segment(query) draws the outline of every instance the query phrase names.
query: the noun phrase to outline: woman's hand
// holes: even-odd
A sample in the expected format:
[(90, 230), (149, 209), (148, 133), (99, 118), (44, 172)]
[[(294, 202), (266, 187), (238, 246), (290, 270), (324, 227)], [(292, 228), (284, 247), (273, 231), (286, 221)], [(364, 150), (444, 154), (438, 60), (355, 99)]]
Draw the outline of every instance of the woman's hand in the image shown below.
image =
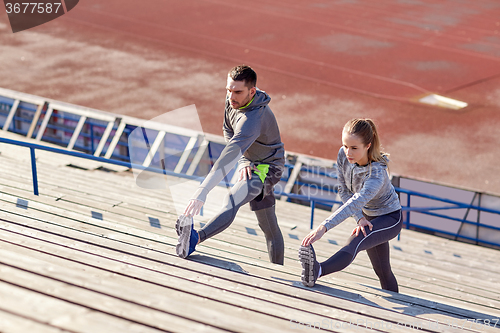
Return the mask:
[(373, 225), (364, 217), (358, 221), (358, 225), (352, 232), (351, 236), (354, 235), (358, 236), (360, 231), (364, 234), (365, 238), (367, 235), (365, 228), (367, 225), (369, 228), (371, 232), (373, 228)]
[(309, 233), (303, 240), (302, 242), (302, 246), (308, 246), (318, 240), (325, 234), (327, 230), (325, 226), (324, 225), (320, 225), (319, 227)]

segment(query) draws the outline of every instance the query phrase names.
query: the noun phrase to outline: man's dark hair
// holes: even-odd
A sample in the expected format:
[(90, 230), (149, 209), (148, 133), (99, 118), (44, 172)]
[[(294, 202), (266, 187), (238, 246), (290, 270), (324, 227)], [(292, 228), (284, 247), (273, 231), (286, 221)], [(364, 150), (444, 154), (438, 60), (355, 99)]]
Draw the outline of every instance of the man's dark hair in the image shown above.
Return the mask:
[(257, 76), (255, 72), (250, 66), (244, 65), (240, 65), (235, 67), (230, 70), (228, 75), (235, 81), (244, 81), (246, 86), (249, 88), (255, 87), (256, 85), (257, 80)]

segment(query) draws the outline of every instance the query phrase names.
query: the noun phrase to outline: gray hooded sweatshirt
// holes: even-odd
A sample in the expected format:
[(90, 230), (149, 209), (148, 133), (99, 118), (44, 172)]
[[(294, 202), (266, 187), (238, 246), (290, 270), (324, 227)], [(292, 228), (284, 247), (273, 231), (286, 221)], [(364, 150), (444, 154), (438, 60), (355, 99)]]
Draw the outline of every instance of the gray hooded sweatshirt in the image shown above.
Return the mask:
[(399, 199), (393, 186), (390, 181), (387, 170), (387, 166), (388, 158), (386, 161), (372, 162), (365, 166), (360, 166), (356, 164), (352, 164), (348, 161), (343, 148), (340, 148), (337, 159), (338, 177), (340, 186), (339, 193), (341, 199), (344, 204), (322, 223), (328, 231), (352, 215), (358, 221), (363, 217), (363, 213), (369, 216), (381, 216), (401, 209)]
[(262, 164), (268, 164), (271, 170), (276, 169), (282, 170), (284, 166), (284, 146), (281, 140), (278, 125), (274, 115), (268, 105), (271, 99), (265, 92), (257, 89), (255, 96), (249, 105), (240, 109), (233, 109), (230, 105), (229, 101), (226, 97), (226, 103), (223, 127), (224, 137), (227, 143), (220, 156), (203, 182), (195, 193), (192, 198), (205, 202), (208, 194), (213, 188), (221, 182), (224, 178), (234, 167), (237, 162), (239, 162), (239, 170), (243, 167)]

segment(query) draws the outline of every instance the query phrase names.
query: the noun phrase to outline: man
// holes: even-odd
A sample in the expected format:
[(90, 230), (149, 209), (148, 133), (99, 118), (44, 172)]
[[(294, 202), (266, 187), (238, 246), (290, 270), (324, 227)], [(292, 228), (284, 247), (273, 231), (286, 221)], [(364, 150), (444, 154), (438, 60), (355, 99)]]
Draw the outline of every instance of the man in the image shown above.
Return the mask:
[[(203, 182), (190, 200), (184, 212), (176, 223), (176, 229), (179, 237), (176, 249), (178, 256), (185, 258), (193, 252), (197, 244), (217, 234), (227, 228), (233, 221), (239, 208), (248, 202), (255, 213), (260, 227), (265, 234), (270, 262), (283, 265), (284, 256), (284, 244), (275, 213), (275, 199), (272, 187), (280, 180), (284, 165), (284, 149), (275, 117), (268, 105), (270, 98), (265, 92), (256, 88), (257, 76), (251, 67), (242, 65), (235, 67), (228, 73), (226, 102), (223, 129), (225, 139), (227, 143), (220, 156)], [(224, 200), (222, 210), (201, 229), (196, 231), (189, 217), (199, 214), (208, 194), (233, 168), (238, 161), (239, 180), (231, 189)]]

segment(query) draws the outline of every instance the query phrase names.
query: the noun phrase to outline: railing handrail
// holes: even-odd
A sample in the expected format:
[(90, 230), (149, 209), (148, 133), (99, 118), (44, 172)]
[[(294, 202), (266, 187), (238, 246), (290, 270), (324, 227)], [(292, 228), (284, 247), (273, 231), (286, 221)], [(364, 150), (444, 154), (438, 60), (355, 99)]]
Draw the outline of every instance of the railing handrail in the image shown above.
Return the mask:
[[(26, 147), (34, 150), (36, 149), (61, 154), (105, 163), (132, 168), (136, 168), (141, 170), (145, 170), (191, 180), (202, 181), (206, 178), (204, 177), (189, 175), (178, 173), (164, 169), (162, 169), (151, 167), (145, 167), (141, 165), (123, 161), (113, 160), (102, 157), (96, 157), (96, 156), (79, 152), (71, 151), (59, 148), (50, 147), (38, 144), (10, 139), (0, 137), (0, 143), (8, 144)], [(298, 199), (303, 199), (307, 198), (306, 196), (290, 193), (281, 192), (276, 194)], [(337, 201), (320, 198), (311, 198), (310, 201), (329, 203), (341, 203)], [(224, 186), (232, 186), (233, 184), (226, 182), (220, 182), (219, 185)], [(36, 187), (34, 191), (37, 196), (38, 194), (38, 190)], [(32, 155), (32, 163), (35, 163), (34, 159), (34, 155)], [(34, 183), (36, 178), (34, 174)]]
[(158, 173), (162, 173), (168, 175), (193, 180), (202, 181), (204, 177), (195, 176), (176, 173), (172, 171), (157, 168), (149, 167), (145, 167), (141, 165), (128, 162), (108, 159), (103, 157), (99, 157), (92, 155), (79, 152), (71, 151), (59, 148), (50, 147), (33, 143), (28, 142), (9, 139), (0, 137), (0, 143), (4, 143), (9, 144), (31, 148), (65, 155), (87, 159), (105, 163), (110, 164), (143, 170), (146, 170)]
[[(147, 167), (129, 162), (114, 160), (79, 152), (71, 151), (59, 148), (50, 147), (38, 144), (10, 139), (0, 137), (0, 143), (10, 144), (20, 146), (72, 156), (125, 167), (151, 171), (157, 173), (162, 173), (168, 175), (192, 180), (203, 181), (205, 177), (183, 174), (163, 169), (151, 167)], [(496, 210), (451, 200), (411, 190), (395, 187), (396, 191), (399, 192), (439, 201), (456, 205), (456, 207), (404, 207), (404, 210), (416, 211), (427, 210), (436, 210), (464, 208), (469, 208), (496, 214), (500, 214), (500, 210)], [(291, 198), (328, 204), (342, 204), (342, 202), (318, 197), (314, 197), (291, 193), (277, 192), (276, 195), (284, 195)], [(220, 182), (225, 186), (230, 186), (234, 184), (226, 182)]]
[[(500, 210), (497, 210), (465, 203), (460, 202), (431, 195), (411, 190), (406, 190), (395, 186), (396, 191), (402, 193), (413, 195), (429, 199), (439, 201), (456, 205), (458, 207), (445, 207), (451, 209), (456, 209), (460, 208), (473, 209), (496, 214), (500, 214)], [(433, 207), (429, 207), (428, 211), (429, 210), (433, 210)], [(419, 207), (415, 207), (417, 211)], [(437, 209), (444, 209), (442, 208), (434, 208)]]

